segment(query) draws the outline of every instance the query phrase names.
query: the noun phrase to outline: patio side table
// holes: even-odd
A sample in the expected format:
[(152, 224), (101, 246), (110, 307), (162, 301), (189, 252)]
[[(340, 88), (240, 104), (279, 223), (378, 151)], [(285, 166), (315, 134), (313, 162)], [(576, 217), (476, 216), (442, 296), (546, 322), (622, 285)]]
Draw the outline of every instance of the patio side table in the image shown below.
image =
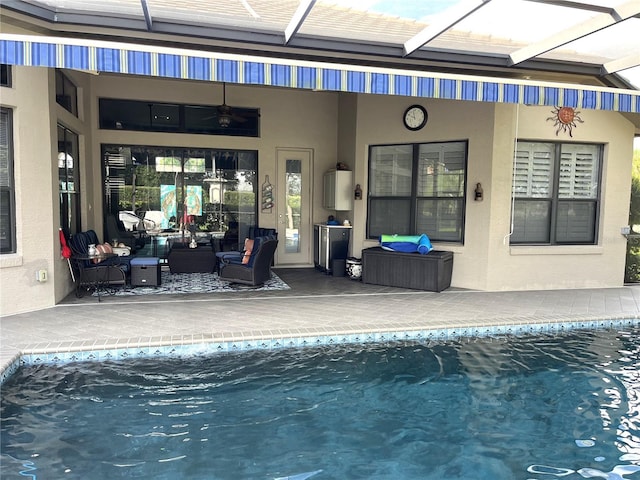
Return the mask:
[(130, 263), (131, 269), (131, 286), (157, 286), (161, 285), (161, 271), (159, 263), (159, 258), (155, 257), (137, 257), (131, 259)]
[(186, 244), (177, 243), (172, 245), (171, 249), (168, 256), (168, 264), (171, 273), (214, 273), (216, 262), (215, 252), (211, 246), (199, 246), (196, 248), (191, 248)]

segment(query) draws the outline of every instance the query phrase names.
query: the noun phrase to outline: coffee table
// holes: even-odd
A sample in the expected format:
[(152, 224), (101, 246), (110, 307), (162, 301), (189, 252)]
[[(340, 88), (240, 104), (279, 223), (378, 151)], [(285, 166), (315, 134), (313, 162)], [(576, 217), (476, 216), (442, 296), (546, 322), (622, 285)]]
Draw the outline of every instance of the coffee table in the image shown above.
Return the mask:
[(169, 267), (171, 273), (210, 273), (214, 272), (216, 260), (215, 252), (210, 245), (191, 248), (187, 244), (175, 243), (172, 246), (167, 258)]

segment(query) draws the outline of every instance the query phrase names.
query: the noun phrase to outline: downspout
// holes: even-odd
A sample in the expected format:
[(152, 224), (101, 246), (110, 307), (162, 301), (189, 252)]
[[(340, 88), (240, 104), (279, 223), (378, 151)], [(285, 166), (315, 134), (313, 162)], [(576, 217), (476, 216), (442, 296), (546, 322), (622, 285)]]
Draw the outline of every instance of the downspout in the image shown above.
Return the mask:
[(515, 196), (513, 191), (515, 183), (515, 177), (516, 171), (515, 167), (517, 156), (517, 147), (519, 124), (519, 108), (520, 104), (516, 103), (516, 108), (515, 135), (514, 136), (512, 170), (512, 183), (511, 187), (512, 191), (511, 195), (512, 197), (511, 201), (510, 226), (510, 230), (508, 234), (504, 236), (503, 240), (503, 244), (506, 245), (508, 240), (512, 235), (514, 231), (514, 216)]

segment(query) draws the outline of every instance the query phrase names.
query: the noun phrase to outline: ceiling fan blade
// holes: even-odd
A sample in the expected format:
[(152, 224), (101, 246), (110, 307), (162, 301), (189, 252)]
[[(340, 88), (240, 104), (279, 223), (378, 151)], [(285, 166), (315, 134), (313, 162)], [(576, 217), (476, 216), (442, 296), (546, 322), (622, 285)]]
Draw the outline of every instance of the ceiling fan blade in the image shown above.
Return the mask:
[(248, 119), (240, 115), (232, 113), (231, 116), (231, 117), (234, 122), (243, 123), (244, 123), (249, 120)]

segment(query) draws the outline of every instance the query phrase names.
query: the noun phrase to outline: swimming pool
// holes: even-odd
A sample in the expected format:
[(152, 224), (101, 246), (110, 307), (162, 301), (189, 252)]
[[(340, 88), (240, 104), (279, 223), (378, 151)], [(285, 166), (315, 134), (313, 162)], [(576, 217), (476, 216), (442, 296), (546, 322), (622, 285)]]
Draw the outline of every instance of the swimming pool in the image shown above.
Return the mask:
[(639, 388), (640, 328), (620, 330), (573, 331), (555, 335), (465, 339), (440, 342), (343, 345), (235, 353), (172, 359), (143, 359), (107, 362), (87, 362), (23, 367), (3, 385), (1, 408), (1, 478), (113, 478), (301, 479), (552, 479), (607, 478), (613, 480), (640, 478)]

